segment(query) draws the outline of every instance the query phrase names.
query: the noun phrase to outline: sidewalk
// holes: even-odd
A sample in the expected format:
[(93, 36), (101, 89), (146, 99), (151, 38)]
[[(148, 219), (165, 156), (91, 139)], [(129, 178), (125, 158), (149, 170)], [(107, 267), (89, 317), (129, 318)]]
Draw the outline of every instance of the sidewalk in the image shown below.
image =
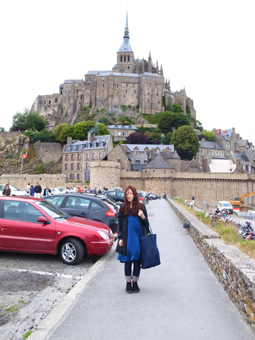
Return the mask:
[(123, 265), (116, 260), (117, 256), (115, 252), (110, 255), (101, 268), (90, 280), (76, 302), (70, 310), (47, 338), (51, 340), (63, 340), (71, 338), (77, 340), (141, 339), (202, 340), (251, 340), (255, 338), (248, 325), (242, 321), (242, 317), (231, 302), (188, 235), (179, 220), (170, 207), (166, 200), (158, 200), (152, 202), (148, 209), (149, 216), (153, 231), (157, 234), (162, 264), (158, 267), (141, 271), (139, 285), (141, 290), (139, 294), (126, 294), (125, 289), (124, 272)]

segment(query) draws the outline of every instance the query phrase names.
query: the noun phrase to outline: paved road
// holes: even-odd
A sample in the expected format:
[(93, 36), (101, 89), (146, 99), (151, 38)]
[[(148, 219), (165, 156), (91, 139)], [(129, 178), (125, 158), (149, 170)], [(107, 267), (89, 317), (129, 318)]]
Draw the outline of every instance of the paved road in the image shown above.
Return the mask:
[(162, 263), (159, 267), (142, 271), (140, 281), (141, 292), (137, 294), (126, 294), (123, 270), (123, 265), (116, 260), (117, 254), (113, 253), (105, 263), (100, 271), (92, 278), (74, 306), (48, 338), (49, 340), (68, 339), (82, 340), (137, 339), (159, 339), (184, 340), (188, 339), (203, 340), (250, 340), (255, 338), (249, 327), (242, 318), (212, 273), (175, 214), (165, 200), (153, 201), (148, 210), (153, 231), (158, 234), (158, 245), (160, 249)]

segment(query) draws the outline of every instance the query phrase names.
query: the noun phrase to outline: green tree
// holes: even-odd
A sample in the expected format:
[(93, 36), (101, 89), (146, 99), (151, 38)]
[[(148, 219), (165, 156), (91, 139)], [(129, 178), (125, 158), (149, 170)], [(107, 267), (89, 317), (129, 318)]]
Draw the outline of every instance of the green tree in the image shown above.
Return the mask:
[(205, 137), (206, 142), (207, 141), (210, 141), (215, 142), (216, 140), (215, 136), (215, 132), (206, 130), (203, 130), (202, 133)]
[(73, 128), (73, 138), (76, 139), (83, 141), (88, 139), (87, 138), (88, 131), (92, 129), (95, 125), (95, 123), (90, 121), (83, 121), (85, 122), (76, 123)]
[(44, 131), (38, 132), (36, 132), (28, 131), (24, 133), (30, 138), (30, 140), (33, 142), (39, 141), (44, 142), (55, 142), (55, 140), (56, 140), (54, 135), (53, 132), (46, 129), (42, 130)]
[(96, 136), (106, 135), (110, 135), (110, 133), (106, 125), (101, 123), (96, 123), (94, 128), (94, 132)]
[(67, 140), (67, 137), (73, 137), (74, 126), (72, 125), (68, 125), (62, 129), (58, 139), (61, 143), (66, 144)]
[(172, 131), (172, 127), (174, 126), (174, 114), (171, 112), (165, 111), (167, 112), (162, 112), (159, 118), (158, 125), (157, 124), (158, 129), (159, 129), (166, 135), (167, 133)]
[(179, 112), (178, 112), (174, 114), (173, 119), (174, 117), (173, 125), (175, 129), (177, 129), (181, 126), (186, 125), (191, 125), (190, 121), (183, 113)]
[(53, 133), (57, 141), (60, 141), (59, 138), (62, 131), (62, 129), (63, 129), (69, 125), (65, 123), (61, 124), (58, 125), (58, 126), (53, 129)]
[(98, 122), (103, 124), (108, 125), (111, 123), (108, 117), (100, 117), (98, 120)]
[(165, 145), (170, 145), (173, 133), (174, 132), (168, 132), (165, 137), (164, 136), (161, 140), (161, 143)]
[(181, 159), (190, 160), (194, 157), (195, 157), (197, 153), (199, 150), (199, 140), (197, 134), (196, 134), (191, 126), (182, 126), (177, 129), (179, 130), (174, 131), (171, 142), (174, 146), (178, 153), (181, 158)]
[(133, 123), (132, 119), (128, 116), (124, 116), (122, 115), (120, 116), (119, 117), (119, 121), (124, 125), (131, 125)]
[(13, 117), (12, 125), (11, 130), (16, 127), (19, 127), (21, 131), (29, 130), (36, 131), (43, 131), (46, 125), (46, 121), (40, 116), (38, 112), (35, 112), (26, 108), (23, 113), (17, 112)]
[(183, 114), (183, 110), (182, 107), (178, 104), (173, 104), (172, 107), (173, 111), (171, 112), (177, 113), (181, 113), (182, 112)]

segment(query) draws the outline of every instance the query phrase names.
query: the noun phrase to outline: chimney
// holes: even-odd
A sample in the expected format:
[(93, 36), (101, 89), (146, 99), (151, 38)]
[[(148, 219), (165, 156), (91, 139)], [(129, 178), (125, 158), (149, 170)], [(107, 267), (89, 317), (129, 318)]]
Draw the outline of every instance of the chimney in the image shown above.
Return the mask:
[(72, 137), (68, 136), (70, 137), (67, 137), (67, 145), (70, 144), (72, 144)]
[(217, 129), (216, 131), (216, 135), (220, 137), (221, 135), (221, 129)]
[(87, 140), (90, 142), (94, 139), (95, 135), (93, 132), (89, 131), (87, 136)]

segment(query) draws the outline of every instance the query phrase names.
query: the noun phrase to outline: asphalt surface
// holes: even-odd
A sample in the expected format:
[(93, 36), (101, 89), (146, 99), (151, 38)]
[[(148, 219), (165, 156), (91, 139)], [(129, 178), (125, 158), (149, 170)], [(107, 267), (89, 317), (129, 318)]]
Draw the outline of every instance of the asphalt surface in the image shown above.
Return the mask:
[(184, 340), (188, 339), (203, 340), (232, 340), (239, 339), (246, 340), (255, 339), (254, 335), (208, 267), (202, 256), (188, 235), (177, 217), (165, 200), (159, 200), (151, 203), (148, 209), (152, 229), (157, 235), (162, 264), (155, 268), (142, 270), (139, 283), (141, 290), (139, 294), (126, 294), (125, 289), (124, 272), (123, 265), (117, 261), (117, 254), (113, 252), (86, 285), (83, 291), (77, 300), (56, 326), (47, 338), (51, 340), (66, 339), (84, 340), (131, 339), (163, 339)]

